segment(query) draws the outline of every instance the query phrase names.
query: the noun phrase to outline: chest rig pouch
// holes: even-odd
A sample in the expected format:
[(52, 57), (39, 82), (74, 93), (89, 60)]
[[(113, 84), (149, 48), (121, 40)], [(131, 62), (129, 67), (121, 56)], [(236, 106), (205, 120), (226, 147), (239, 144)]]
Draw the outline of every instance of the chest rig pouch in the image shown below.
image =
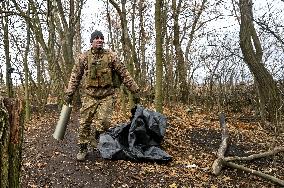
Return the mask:
[(86, 86), (89, 87), (108, 87), (113, 85), (112, 80), (112, 69), (110, 66), (110, 56), (106, 53), (100, 54), (99, 57), (95, 56), (91, 53), (88, 53), (88, 71), (86, 82)]

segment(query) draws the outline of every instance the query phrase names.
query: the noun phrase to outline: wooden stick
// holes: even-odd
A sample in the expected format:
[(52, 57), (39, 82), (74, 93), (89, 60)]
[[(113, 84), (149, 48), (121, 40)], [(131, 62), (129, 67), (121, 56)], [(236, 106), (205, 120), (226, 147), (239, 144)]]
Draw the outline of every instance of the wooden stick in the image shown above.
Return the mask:
[(284, 152), (284, 147), (275, 147), (273, 150), (257, 154), (254, 154), (247, 157), (228, 157), (224, 158), (224, 161), (228, 162), (231, 161), (237, 161), (235, 160), (242, 161), (247, 161), (259, 158), (267, 157), (268, 156), (275, 155), (280, 152)]
[(217, 155), (218, 157), (214, 162), (212, 166), (212, 173), (216, 175), (218, 175), (220, 172), (223, 166), (224, 156), (227, 149), (229, 136), (227, 126), (225, 121), (225, 117), (224, 113), (221, 113), (220, 116), (220, 125), (222, 129), (222, 140), (219, 148), (218, 151)]
[(228, 162), (222, 161), (224, 162), (223, 164), (229, 167), (238, 169), (243, 171), (248, 172), (263, 178), (279, 184), (279, 185), (284, 186), (284, 181), (273, 176), (263, 173), (259, 171), (254, 170), (243, 166), (241, 165), (236, 164), (232, 162)]
[(225, 165), (229, 167), (234, 168), (248, 172), (263, 178), (269, 180), (282, 186), (284, 186), (284, 181), (273, 176), (242, 166), (228, 161), (239, 160), (244, 160), (246, 161), (254, 159), (268, 156), (277, 154), (279, 152), (284, 151), (284, 147), (277, 147), (275, 148), (271, 151), (265, 152), (258, 154), (254, 154), (247, 157), (224, 157), (225, 153), (227, 149), (229, 136), (227, 127), (225, 121), (225, 116), (222, 112), (220, 115), (220, 123), (222, 130), (222, 141), (218, 150), (217, 157), (218, 157), (214, 162), (212, 166), (212, 173), (216, 175), (218, 175), (220, 172), (223, 166)]

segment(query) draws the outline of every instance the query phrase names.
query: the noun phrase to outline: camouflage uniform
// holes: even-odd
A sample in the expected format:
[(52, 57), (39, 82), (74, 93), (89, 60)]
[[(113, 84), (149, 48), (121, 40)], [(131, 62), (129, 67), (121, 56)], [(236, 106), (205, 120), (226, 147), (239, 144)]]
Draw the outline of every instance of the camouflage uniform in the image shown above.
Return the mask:
[[(82, 90), (83, 91), (82, 98), (82, 107), (80, 110), (81, 117), (80, 118), (80, 122), (78, 144), (91, 143), (95, 148), (94, 135), (98, 128), (102, 127), (101, 129), (105, 130), (109, 128), (115, 100), (114, 99), (115, 89), (112, 78), (113, 74), (112, 70), (116, 71), (121, 78), (123, 83), (131, 92), (136, 93), (139, 89), (137, 85), (123, 63), (119, 61), (116, 53), (105, 49), (96, 50), (92, 48), (80, 56), (78, 63), (75, 64), (72, 71), (66, 94), (72, 96), (79, 85), (81, 80), (83, 85)], [(94, 117), (96, 124), (92, 132), (91, 127)]]

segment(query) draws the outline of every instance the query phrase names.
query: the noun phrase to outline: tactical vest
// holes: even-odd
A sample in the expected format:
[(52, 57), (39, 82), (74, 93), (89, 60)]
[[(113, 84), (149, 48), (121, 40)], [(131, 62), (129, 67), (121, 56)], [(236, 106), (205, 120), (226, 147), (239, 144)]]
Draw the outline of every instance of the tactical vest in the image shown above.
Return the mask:
[(86, 83), (85, 81), (86, 87), (106, 87), (113, 86), (112, 77), (112, 76), (111, 57), (108, 51), (104, 50), (102, 54), (98, 58), (93, 55), (91, 51), (90, 49), (87, 53), (88, 61), (88, 68), (86, 76)]
[(115, 88), (119, 88), (120, 87), (122, 83), (122, 79), (117, 72), (113, 68), (111, 63), (112, 59), (111, 56), (110, 51), (106, 50), (104, 50), (103, 54), (101, 54), (100, 58), (96, 59), (92, 53), (91, 50), (88, 50), (87, 53), (88, 68), (86, 76), (85, 83), (86, 88), (91, 87), (107, 87), (111, 86)]

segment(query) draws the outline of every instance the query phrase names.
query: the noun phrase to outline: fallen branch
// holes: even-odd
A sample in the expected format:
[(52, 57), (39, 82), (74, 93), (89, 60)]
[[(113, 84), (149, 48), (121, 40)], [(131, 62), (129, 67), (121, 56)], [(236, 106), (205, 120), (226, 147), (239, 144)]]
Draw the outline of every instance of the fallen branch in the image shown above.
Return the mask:
[(242, 161), (247, 161), (259, 158), (267, 157), (268, 156), (275, 155), (280, 152), (284, 152), (284, 147), (275, 147), (273, 150), (257, 154), (254, 154), (247, 157), (228, 157), (224, 158), (224, 161), (228, 162), (231, 161), (237, 161), (235, 160)]
[(228, 131), (225, 120), (225, 116), (222, 112), (220, 115), (220, 125), (222, 129), (222, 140), (219, 149), (218, 148), (217, 158), (214, 162), (212, 166), (212, 173), (216, 175), (218, 175), (220, 172), (223, 166), (227, 166), (233, 168), (245, 171), (253, 174), (263, 178), (269, 180), (282, 186), (284, 186), (284, 181), (273, 176), (242, 166), (228, 161), (243, 160), (248, 161), (250, 160), (264, 157), (277, 154), (279, 152), (284, 151), (284, 147), (277, 147), (270, 151), (265, 152), (257, 154), (254, 154), (247, 157), (224, 157), (225, 153), (227, 149), (229, 136)]
[(212, 173), (216, 175), (218, 175), (220, 172), (223, 166), (224, 156), (227, 149), (229, 136), (227, 126), (225, 121), (225, 117), (224, 113), (221, 113), (220, 115), (219, 122), (220, 120), (220, 125), (222, 129), (222, 140), (219, 148), (218, 151), (217, 155), (218, 157), (214, 162), (212, 166)]
[(228, 162), (222, 161), (224, 162), (223, 164), (229, 167), (241, 170), (247, 172), (251, 173), (258, 176), (271, 181), (280, 184), (278, 185), (284, 186), (284, 181), (273, 176), (263, 173), (259, 171), (254, 170), (243, 166), (241, 165), (236, 164), (232, 162)]

